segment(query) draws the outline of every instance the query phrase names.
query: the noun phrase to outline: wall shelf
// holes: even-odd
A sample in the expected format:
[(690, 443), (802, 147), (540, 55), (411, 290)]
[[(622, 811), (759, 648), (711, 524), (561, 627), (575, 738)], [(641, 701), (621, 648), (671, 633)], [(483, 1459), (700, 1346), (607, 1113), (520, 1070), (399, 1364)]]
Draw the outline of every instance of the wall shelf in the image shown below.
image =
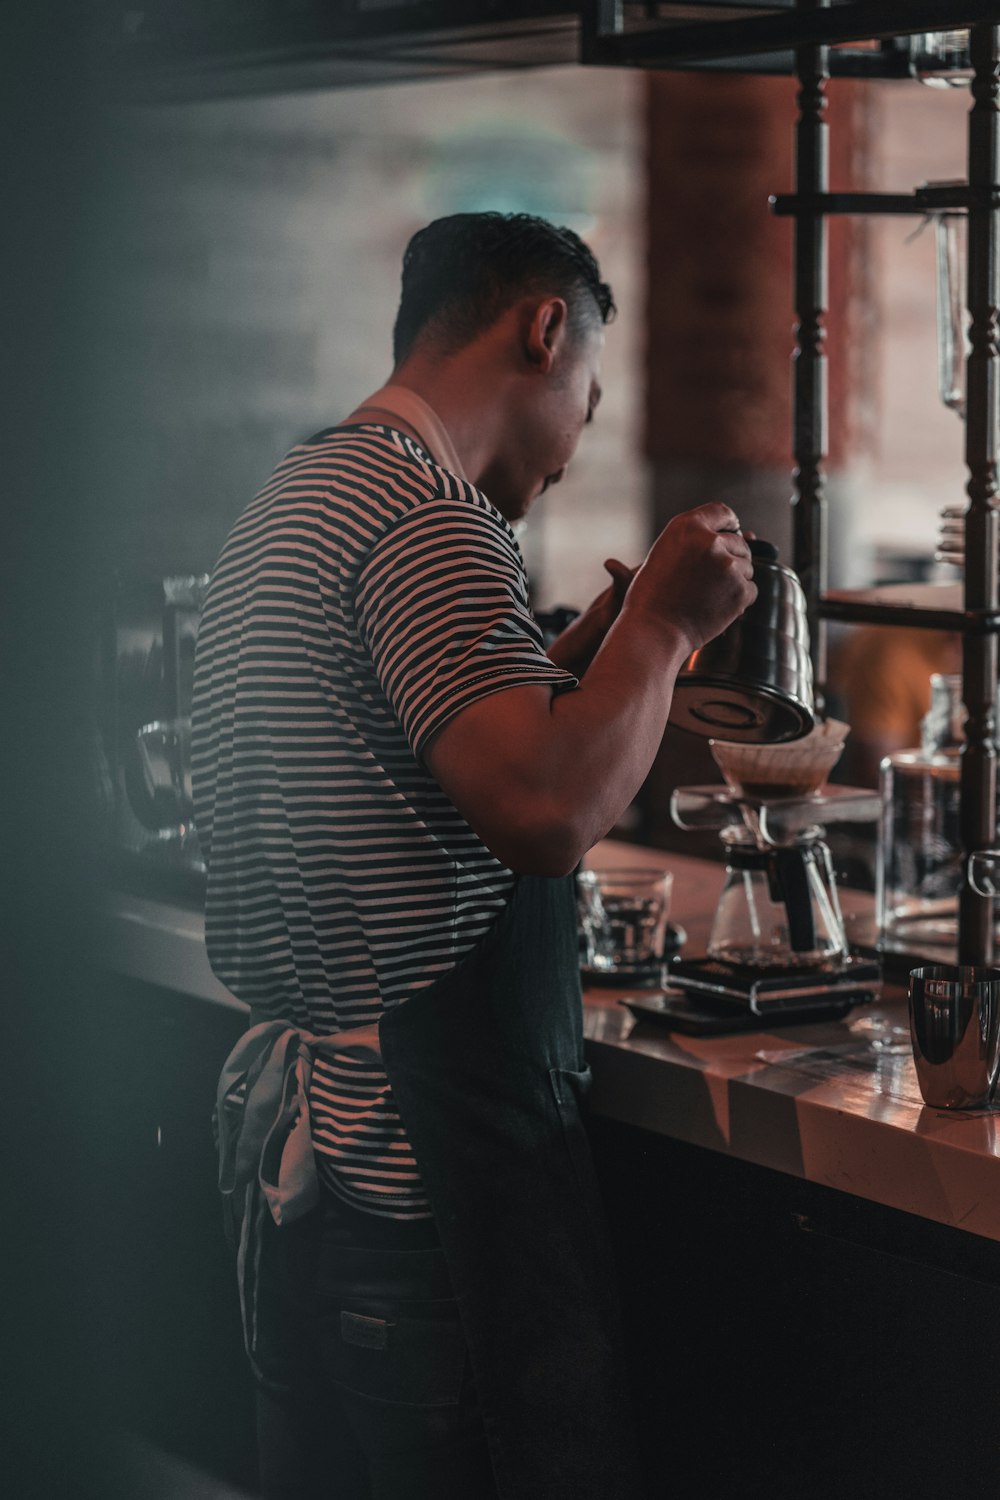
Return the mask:
[(965, 184), (919, 186), (912, 194), (877, 193), (873, 192), (772, 195), (768, 202), (776, 216), (793, 217), (798, 214), (847, 215), (899, 215), (922, 216), (945, 213), (967, 213), (970, 209), (987, 210), (1000, 204), (1000, 183), (983, 189), (974, 189)]
[(830, 42), (828, 66), (833, 77), (911, 79), (936, 64), (921, 51), (921, 35), (996, 18), (991, 0), (883, 0), (839, 0), (829, 8), (796, 5), (796, 0), (690, 0), (686, 3), (641, 3), (637, 0), (340, 0), (256, 0), (252, 6), (241, 0), (149, 0), (140, 7), (117, 0), (96, 0), (95, 51), (113, 87), (135, 102), (267, 92), (299, 88), (334, 88), (456, 76), (478, 71), (578, 63), (602, 66), (793, 75), (797, 48)]
[(819, 600), (819, 616), (826, 621), (879, 624), (982, 634), (1000, 631), (1000, 610), (964, 610), (963, 605), (963, 587), (961, 582), (936, 584), (907, 582), (882, 585), (865, 589), (829, 590)]
[[(583, 61), (607, 65), (647, 67), (706, 66), (725, 61), (747, 62), (761, 56), (792, 58), (804, 48), (839, 49), (854, 43), (869, 44), (868, 50), (848, 54), (850, 61), (871, 76), (914, 76), (919, 62), (918, 46), (900, 46), (907, 38), (967, 28), (997, 20), (996, 0), (908, 0), (904, 7), (896, 0), (806, 0), (776, 0), (767, 6), (729, 7), (729, 15), (710, 5), (628, 6), (620, 0), (591, 0), (585, 8)], [(835, 67), (839, 56), (834, 49), (830, 61)], [(653, 25), (648, 20), (648, 11), (653, 10)]]

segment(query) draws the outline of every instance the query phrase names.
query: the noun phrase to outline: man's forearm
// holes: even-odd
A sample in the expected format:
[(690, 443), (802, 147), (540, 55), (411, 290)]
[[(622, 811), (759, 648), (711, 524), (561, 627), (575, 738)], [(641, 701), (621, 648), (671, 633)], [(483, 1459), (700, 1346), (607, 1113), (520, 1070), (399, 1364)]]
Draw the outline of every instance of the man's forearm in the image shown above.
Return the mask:
[(540, 778), (548, 783), (536, 794), (560, 807), (568, 847), (563, 862), (571, 869), (591, 846), (608, 833), (637, 794), (649, 772), (665, 733), (676, 676), (693, 647), (680, 631), (657, 622), (637, 620), (627, 615), (607, 633), (577, 691), (556, 695), (551, 702), (547, 753), (539, 761)]
[[(608, 633), (578, 689), (555, 695), (542, 687), (513, 689), (482, 701), (463, 714), (428, 752), (429, 768), (486, 845), (502, 862), (523, 873), (555, 875), (572, 869), (586, 851), (612, 828), (641, 787), (663, 738), (677, 672), (693, 648), (681, 630), (626, 612)], [(484, 784), (483, 764), (490, 768)]]

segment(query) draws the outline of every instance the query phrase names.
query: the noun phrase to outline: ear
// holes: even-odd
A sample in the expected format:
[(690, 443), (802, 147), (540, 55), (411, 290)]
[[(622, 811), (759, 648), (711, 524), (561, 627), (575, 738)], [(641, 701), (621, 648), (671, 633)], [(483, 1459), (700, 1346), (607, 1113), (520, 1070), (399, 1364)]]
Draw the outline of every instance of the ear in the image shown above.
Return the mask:
[(566, 301), (559, 296), (547, 296), (543, 300), (527, 304), (524, 328), (524, 348), (528, 362), (540, 373), (549, 373), (560, 348), (567, 335), (568, 311)]

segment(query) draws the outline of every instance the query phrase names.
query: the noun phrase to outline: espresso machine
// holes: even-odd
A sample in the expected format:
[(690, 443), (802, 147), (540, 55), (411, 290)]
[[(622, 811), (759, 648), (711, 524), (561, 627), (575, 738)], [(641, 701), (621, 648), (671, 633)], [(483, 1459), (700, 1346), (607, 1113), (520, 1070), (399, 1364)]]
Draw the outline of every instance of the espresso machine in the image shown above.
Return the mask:
[(104, 645), (105, 705), (102, 728), (102, 754), (106, 766), (109, 852), (115, 864), (128, 868), (129, 879), (175, 877), (179, 887), (197, 893), (205, 871), (193, 819), (190, 743), (193, 660), (199, 617), (207, 588), (207, 575), (175, 575), (113, 592), (107, 618)]

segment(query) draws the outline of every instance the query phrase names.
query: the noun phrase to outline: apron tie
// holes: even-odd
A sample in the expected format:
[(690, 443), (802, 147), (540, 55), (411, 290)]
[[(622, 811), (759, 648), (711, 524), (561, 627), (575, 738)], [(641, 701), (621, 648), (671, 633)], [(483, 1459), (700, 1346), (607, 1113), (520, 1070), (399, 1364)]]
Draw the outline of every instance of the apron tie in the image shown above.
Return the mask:
[(311, 1139), (309, 1093), (314, 1053), (331, 1058), (356, 1049), (381, 1057), (377, 1024), (320, 1035), (302, 1031), (279, 1019), (254, 1025), (236, 1044), (223, 1066), (217, 1090), (216, 1115), (218, 1138), (220, 1191), (225, 1198), (244, 1193), (256, 1176), (275, 1223), (287, 1224), (305, 1215), (318, 1202), (319, 1190)]
[(377, 1024), (320, 1035), (302, 1031), (282, 1020), (270, 1020), (251, 1027), (233, 1049), (224, 1063), (217, 1090), (215, 1118), (219, 1159), (219, 1188), (237, 1231), (237, 1272), (245, 1346), (253, 1368), (263, 1378), (256, 1355), (258, 1342), (258, 1299), (261, 1217), (268, 1210), (276, 1225), (286, 1225), (306, 1215), (319, 1202), (319, 1187), (311, 1136), (309, 1093), (314, 1055), (330, 1057), (357, 1050), (381, 1057)]

